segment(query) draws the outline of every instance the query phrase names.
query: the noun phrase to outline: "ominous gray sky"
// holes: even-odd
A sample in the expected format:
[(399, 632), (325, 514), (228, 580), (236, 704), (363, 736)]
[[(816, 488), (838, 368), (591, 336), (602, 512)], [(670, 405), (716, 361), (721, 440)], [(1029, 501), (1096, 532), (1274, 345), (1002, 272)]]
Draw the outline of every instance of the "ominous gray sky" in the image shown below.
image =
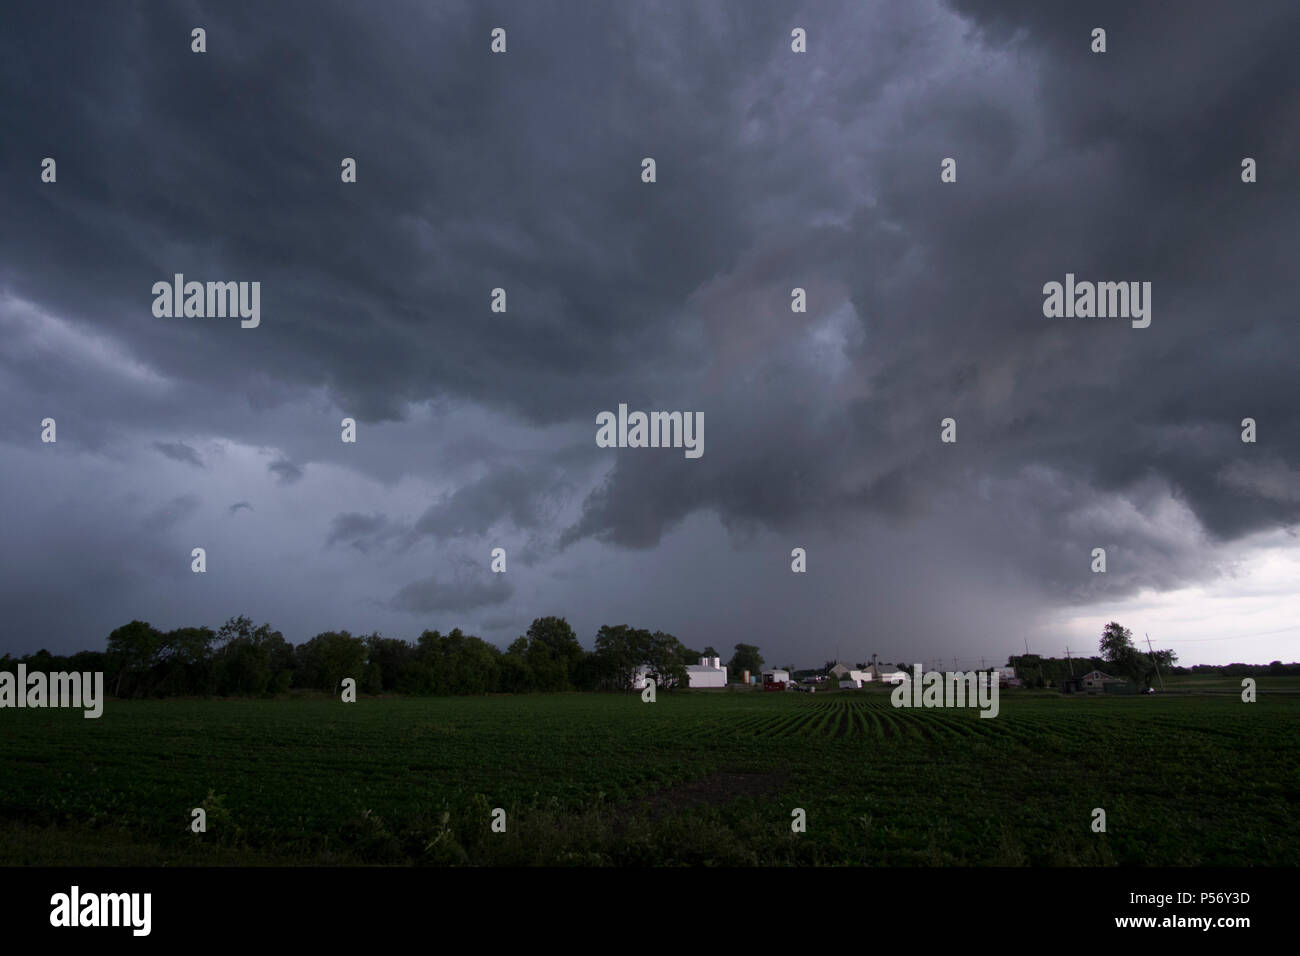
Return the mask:
[[(231, 3), (51, 5), (19, 1), (0, 12), (0, 498), (0, 649), (102, 647), (109, 630), (135, 617), (168, 628), (247, 614), (299, 642), (326, 628), (402, 636), (458, 626), (504, 645), (540, 614), (565, 614), (588, 646), (603, 622), (667, 629), (692, 646), (758, 643), (769, 661), (811, 666), (830, 657), (974, 661), (1024, 650), (1089, 652), (1112, 617), (1193, 662), (1293, 659), (1300, 631), (1300, 438), (1297, 301), (1300, 8), (1294, 4), (914, 2)], [(1042, 285), (1070, 272), (1085, 280), (1151, 281), (1152, 322), (1044, 317)], [(597, 448), (595, 417), (618, 407), (703, 412), (706, 451)], [(151, 286), (178, 273), (197, 280), (261, 282), (261, 326), (226, 318), (155, 318)], [(791, 548), (808, 549), (808, 573), (791, 573)], [(339, 441), (343, 416), (358, 420), (357, 444)], [(340, 182), (341, 158), (357, 158), (358, 182)], [(207, 573), (190, 572), (191, 548), (207, 549)], [(1107, 574), (1090, 572), (1092, 548), (1107, 549)], [(807, 314), (790, 311), (794, 286), (808, 290)], [(939, 442), (946, 416), (958, 420), (957, 444)], [(1258, 443), (1239, 440), (1245, 416), (1258, 420)], [(42, 418), (57, 420), (57, 444), (40, 442)], [(1258, 183), (1240, 181), (1244, 156), (1258, 161)], [(496, 286), (508, 290), (508, 313), (489, 311)], [(1108, 30), (1106, 54), (1089, 51), (1095, 26)], [(194, 26), (207, 29), (207, 53), (190, 52)], [(507, 549), (508, 572), (488, 571), (496, 546)], [(939, 181), (944, 157), (957, 159), (957, 183)], [(44, 157), (57, 159), (57, 183), (40, 182)], [(807, 30), (808, 53), (791, 52), (793, 28)], [(507, 29), (507, 53), (489, 51), (496, 26)], [(657, 160), (657, 183), (640, 181), (645, 156)]]

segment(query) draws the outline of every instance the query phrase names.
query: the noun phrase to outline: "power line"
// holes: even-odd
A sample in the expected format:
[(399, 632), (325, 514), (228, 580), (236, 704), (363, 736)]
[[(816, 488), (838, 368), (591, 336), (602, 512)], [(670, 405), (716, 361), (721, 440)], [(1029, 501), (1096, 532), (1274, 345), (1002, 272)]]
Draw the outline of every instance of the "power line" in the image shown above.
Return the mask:
[(1149, 654), (1155, 666), (1156, 671), (1160, 680), (1162, 692), (1164, 690), (1163, 679), (1159, 672), (1158, 662), (1155, 658), (1148, 633), (1144, 632), (1148, 644)]

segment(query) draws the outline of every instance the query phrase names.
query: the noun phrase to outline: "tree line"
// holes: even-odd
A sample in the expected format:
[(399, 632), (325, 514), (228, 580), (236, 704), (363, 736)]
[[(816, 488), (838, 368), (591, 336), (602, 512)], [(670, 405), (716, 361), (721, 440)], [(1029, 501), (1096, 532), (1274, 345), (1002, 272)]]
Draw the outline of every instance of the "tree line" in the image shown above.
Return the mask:
[(1104, 627), (1099, 644), (1100, 656), (1062, 658), (1047, 658), (1032, 654), (1010, 656), (1008, 663), (1028, 686), (1059, 686), (1064, 680), (1096, 670), (1129, 680), (1141, 688), (1149, 687), (1159, 673), (1186, 672), (1185, 668), (1176, 668), (1177, 654), (1169, 649), (1141, 651), (1136, 644), (1131, 631), (1113, 620)]
[[(257, 626), (246, 616), (231, 618), (219, 628), (186, 627), (164, 632), (136, 619), (109, 634), (106, 651), (84, 651), (63, 657), (44, 650), (19, 658), (0, 656), (0, 670), (13, 672), (23, 663), (29, 672), (103, 671), (108, 690), (118, 698), (185, 696), (267, 696), (302, 690), (337, 692), (344, 678), (354, 678), (359, 692), (438, 696), (567, 691), (630, 691), (641, 676), (650, 676), (664, 690), (687, 686), (686, 665), (719, 655), (711, 646), (696, 652), (670, 634), (622, 625), (600, 627), (593, 650), (584, 649), (566, 618), (539, 617), (506, 650), (456, 627), (449, 633), (426, 629), (414, 642), (379, 635), (357, 636), (346, 631), (324, 632), (296, 646), (266, 623)], [(754, 645), (737, 644), (728, 674), (761, 670), (762, 659)]]

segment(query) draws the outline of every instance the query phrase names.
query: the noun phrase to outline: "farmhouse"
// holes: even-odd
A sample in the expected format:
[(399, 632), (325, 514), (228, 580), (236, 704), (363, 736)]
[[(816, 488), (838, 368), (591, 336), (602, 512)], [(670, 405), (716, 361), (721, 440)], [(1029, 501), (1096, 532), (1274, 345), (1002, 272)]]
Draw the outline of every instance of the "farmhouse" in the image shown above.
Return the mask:
[(1099, 670), (1094, 670), (1080, 677), (1080, 683), (1083, 690), (1090, 693), (1099, 693), (1103, 691), (1105, 683), (1110, 681), (1121, 680), (1104, 673)]
[(721, 664), (721, 657), (700, 657), (698, 665), (686, 665), (689, 687), (694, 688), (721, 688), (727, 685), (727, 667)]
[(840, 681), (854, 681), (858, 687), (864, 681), (873, 680), (872, 672), (868, 669), (863, 669), (837, 661), (828, 671)]
[(1122, 685), (1128, 683), (1122, 678), (1113, 677), (1098, 670), (1093, 670), (1079, 677), (1072, 677), (1061, 681), (1062, 691), (1067, 694), (1072, 693), (1081, 693), (1098, 694), (1106, 692), (1113, 685)]

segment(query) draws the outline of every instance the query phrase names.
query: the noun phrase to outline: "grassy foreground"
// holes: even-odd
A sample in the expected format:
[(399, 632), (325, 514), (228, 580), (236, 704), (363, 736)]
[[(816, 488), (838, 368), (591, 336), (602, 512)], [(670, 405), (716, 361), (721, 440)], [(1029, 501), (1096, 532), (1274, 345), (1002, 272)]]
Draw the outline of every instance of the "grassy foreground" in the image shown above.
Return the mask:
[[(615, 865), (670, 864), (1066, 865), (1295, 865), (1300, 862), (1300, 833), (1290, 820), (1300, 796), (1299, 695), (1269, 695), (1265, 678), (1258, 703), (1244, 704), (1233, 694), (1067, 699), (1052, 693), (1003, 693), (999, 717), (983, 720), (975, 710), (895, 710), (879, 690), (811, 695), (735, 692), (661, 694), (653, 705), (634, 695), (561, 695), (477, 698), (324, 700), (109, 701), (99, 721), (68, 710), (7, 710), (0, 714), (0, 865), (342, 864)], [(207, 833), (191, 833), (192, 809), (206, 807)], [(1093, 808), (1105, 809), (1107, 833), (1092, 832)], [(794, 809), (806, 811), (806, 833), (790, 829)], [(506, 810), (504, 834), (490, 828), (497, 807)]]

